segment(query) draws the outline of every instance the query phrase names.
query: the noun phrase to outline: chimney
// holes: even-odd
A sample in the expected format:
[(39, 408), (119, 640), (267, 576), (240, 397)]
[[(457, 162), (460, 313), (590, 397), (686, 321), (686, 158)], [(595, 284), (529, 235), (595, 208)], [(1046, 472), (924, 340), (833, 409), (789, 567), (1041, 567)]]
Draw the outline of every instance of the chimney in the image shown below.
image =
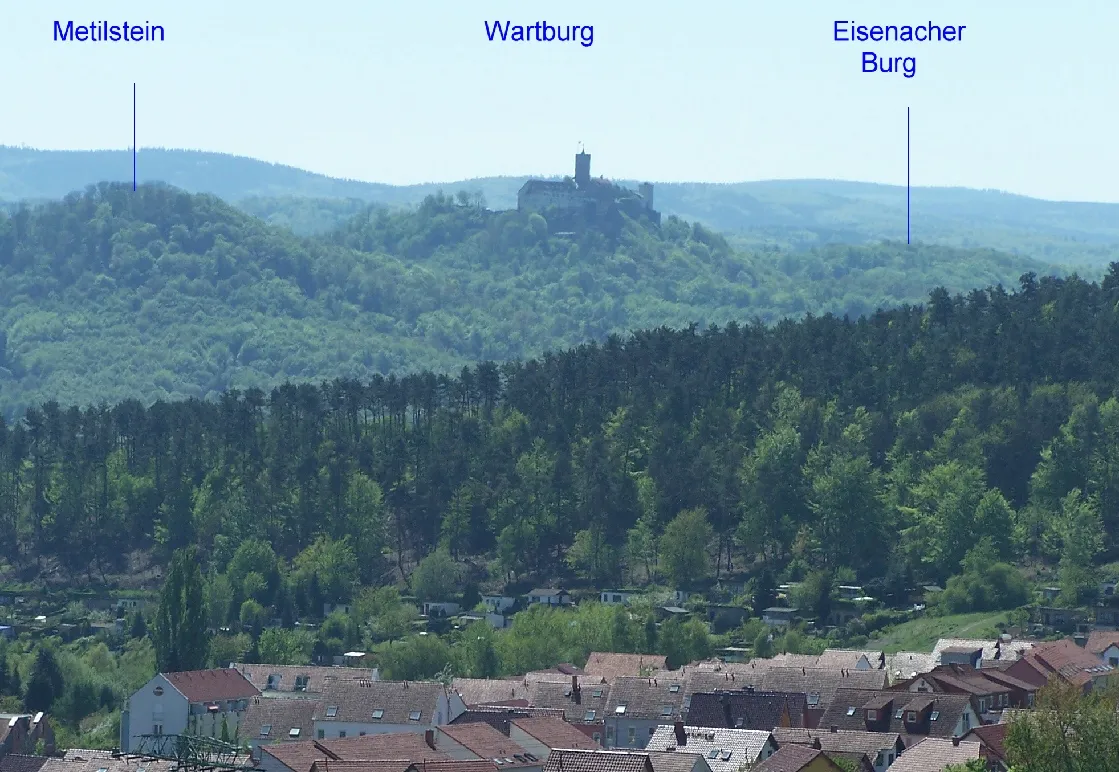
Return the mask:
[(682, 747), (686, 746), (687, 740), (687, 735), (685, 729), (684, 721), (676, 721), (674, 724), (674, 733), (676, 738), (677, 746)]
[(954, 747), (958, 747), (960, 743), (960, 739), (957, 735), (952, 738), (952, 743)]
[(427, 746), (433, 750), (436, 750), (435, 738), (433, 729), (427, 729), (424, 734), (424, 739)]
[(813, 740), (812, 747), (817, 750), (819, 750), (823, 747), (819, 737), (815, 737)]
[(581, 704), (581, 689), (577, 674), (572, 674), (572, 683), (571, 687), (573, 699), (576, 704)]
[(829, 727), (829, 731), (832, 733), (837, 733), (838, 731), (838, 726), (833, 724)]
[(733, 728), (734, 724), (732, 720), (732, 714), (731, 707), (728, 695), (721, 695), (721, 701), (724, 715), (725, 723), (728, 728)]

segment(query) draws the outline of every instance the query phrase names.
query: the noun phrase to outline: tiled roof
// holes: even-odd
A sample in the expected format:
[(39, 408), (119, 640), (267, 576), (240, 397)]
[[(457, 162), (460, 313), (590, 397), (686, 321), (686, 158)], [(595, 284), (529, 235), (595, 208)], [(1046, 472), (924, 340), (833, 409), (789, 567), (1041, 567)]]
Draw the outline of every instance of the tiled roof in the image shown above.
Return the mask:
[(647, 675), (654, 670), (664, 669), (666, 665), (666, 656), (656, 655), (592, 652), (584, 668), (584, 672), (589, 675), (601, 677), (611, 684), (617, 677), (624, 676), (637, 677)]
[(590, 751), (563, 749), (554, 749), (550, 754), (542, 772), (654, 772), (649, 755), (645, 753), (625, 751)]
[(610, 690), (605, 709), (607, 717), (623, 717), (628, 720), (633, 719), (653, 720), (671, 723), (681, 718), (684, 694), (684, 679), (665, 679), (618, 677)]
[[(990, 668), (975, 669), (969, 665), (950, 664), (938, 666), (928, 673), (918, 676), (931, 686), (934, 692), (963, 693), (981, 696), (1004, 693), (1009, 689), (1017, 689), (1029, 692), (1035, 690), (1036, 687), (1010, 674), (998, 669)], [(905, 684), (913, 682), (913, 678), (892, 688), (905, 688)]]
[(455, 678), (452, 682), (452, 689), (460, 694), (465, 704), (470, 705), (491, 705), (511, 703), (521, 703), (528, 704), (529, 689), (526, 682), (521, 679), (491, 679)]
[(700, 692), (692, 694), (686, 717), (689, 725), (762, 730), (771, 730), (782, 723), (783, 717), (787, 712), (789, 726), (798, 727), (803, 726), (806, 705), (806, 695), (800, 693), (740, 691)]
[(808, 695), (810, 703), (815, 701), (819, 709), (825, 709), (833, 701), (836, 691), (840, 689), (883, 689), (887, 684), (887, 674), (885, 670), (866, 670), (818, 668), (799, 668), (771, 667), (763, 670), (756, 688), (766, 691), (800, 693)]
[(63, 758), (67, 761), (85, 761), (97, 758), (111, 758), (114, 751), (101, 749), (92, 749), (72, 748), (65, 751)]
[(988, 755), (1001, 761), (1005, 760), (1006, 754), (1005, 742), (1008, 729), (1008, 724), (990, 724), (976, 727), (966, 734), (963, 739), (979, 741), (983, 750)]
[(569, 668), (560, 665), (560, 668), (527, 672), (520, 679), (528, 683), (539, 682), (572, 683), (573, 676), (580, 685), (605, 683), (601, 676), (593, 676), (583, 673), (581, 669), (571, 666), (572, 672), (563, 672)]
[(321, 700), (323, 711), (315, 716), (317, 721), (353, 723), (372, 723), (421, 726), (434, 723), (435, 713), (440, 695), (446, 694), (447, 688), (440, 682), (406, 681), (336, 681), (326, 684)]
[(957, 746), (952, 740), (935, 738), (925, 738), (901, 754), (890, 768), (890, 772), (941, 772), (949, 765), (966, 763), (971, 760), (979, 758), (980, 742), (960, 741)]
[(998, 658), (1000, 645), (998, 639), (972, 639), (940, 638), (934, 646), (933, 653), (937, 658), (937, 664), (941, 662), (940, 655), (945, 649), (962, 650), (973, 650), (982, 649), (982, 660), (993, 660)]
[(1069, 683), (1084, 686), (1095, 678), (1115, 672), (1114, 668), (1101, 662), (1099, 657), (1081, 648), (1073, 641), (1069, 639), (1061, 640), (1037, 645), (1025, 654), (1025, 660), (1042, 674), (1056, 674)]
[(259, 744), (313, 739), (314, 722), (313, 718), (317, 710), (321, 711), (321, 703), (311, 699), (253, 698), (238, 725), (238, 735), (249, 743)]
[(612, 690), (610, 685), (585, 683), (577, 690), (573, 690), (570, 683), (562, 683), (541, 681), (529, 683), (529, 704), (534, 707), (542, 708), (561, 709), (566, 720), (572, 723), (589, 723), (602, 721), (608, 710), (608, 700)]
[(260, 691), (237, 670), (232, 667), (206, 670), (186, 671), (162, 674), (170, 683), (192, 703), (210, 702), (243, 699), (259, 695)]
[(549, 748), (580, 749), (593, 750), (601, 747), (600, 744), (562, 719), (549, 717), (531, 717), (529, 718), (516, 718), (511, 721), (518, 728)]
[(539, 763), (527, 759), (523, 761), (525, 750), (505, 735), (488, 724), (482, 722), (448, 725), (437, 728), (436, 747), (443, 747), (444, 735), (471, 752), (480, 758), (487, 759), (501, 758), (504, 762), (504, 767), (514, 767), (535, 766)]
[(666, 752), (646, 751), (651, 763), (654, 772), (710, 772), (710, 767), (699, 753), (688, 753)]
[(47, 760), (45, 756), (14, 754), (6, 754), (0, 758), (0, 772), (40, 772), (41, 768)]
[(857, 669), (861, 661), (866, 669), (882, 669), (884, 662), (884, 656), (881, 651), (866, 650), (826, 649), (821, 655), (779, 654), (771, 658), (773, 665), (789, 667), (811, 667), (841, 669)]
[(781, 748), (771, 756), (753, 768), (753, 772), (799, 772), (815, 762), (817, 768), (819, 767), (818, 758), (822, 756), (832, 769), (841, 770), (841, 768), (824, 755), (822, 751), (809, 747), (797, 745), (790, 745)]
[[(336, 680), (377, 680), (378, 672), (376, 668), (297, 666), (235, 663), (231, 666), (242, 673), (255, 687), (263, 692), (270, 690), (295, 693), (298, 679), (305, 679), (305, 688), (298, 690), (313, 693), (321, 693), (326, 683)], [(269, 686), (271, 676), (272, 687)]]
[[(334, 760), (327, 759), (313, 762), (310, 772), (406, 772), (412, 763), (409, 759), (386, 760), (362, 760), (358, 761)], [(491, 762), (489, 767), (493, 767)]]
[(175, 762), (165, 761), (150, 761), (142, 757), (130, 755), (123, 755), (118, 757), (103, 757), (68, 760), (64, 758), (47, 758), (40, 768), (40, 772), (98, 772), (103, 769), (109, 772), (135, 772), (138, 766), (143, 766), (146, 772), (170, 772)]
[(268, 755), (294, 772), (310, 772), (313, 762), (326, 759), (337, 760), (388, 759), (408, 758), (414, 761), (426, 759), (435, 760), (444, 760), (448, 758), (446, 753), (432, 749), (426, 744), (424, 734), (408, 732), (393, 732), (337, 739), (315, 740), (267, 745), (262, 747), (262, 757)]
[(793, 728), (776, 728), (773, 732), (774, 737), (780, 746), (784, 747), (788, 744), (805, 745), (812, 745), (819, 739), (820, 748), (826, 752), (837, 752), (867, 755), (872, 761), (880, 750), (904, 747), (901, 735), (897, 733), (858, 731), (854, 730), (839, 730), (833, 733), (826, 728), (816, 730)]
[(672, 725), (660, 725), (649, 739), (646, 749), (650, 751), (667, 751), (672, 748), (675, 752), (700, 753), (714, 772), (737, 772), (744, 764), (757, 762), (772, 739), (770, 731), (734, 729), (719, 729), (704, 727), (687, 726), (683, 728), (686, 742), (680, 745), (676, 732), (676, 727)]
[(481, 760), (447, 760), (437, 761), (427, 760), (415, 762), (412, 768), (418, 772), (490, 772), (499, 768), (492, 760), (485, 759)]
[[(911, 736), (924, 736), (951, 737), (962, 715), (971, 703), (972, 696), (964, 694), (927, 694), (918, 695), (906, 692), (873, 691), (842, 689), (836, 692), (834, 699), (819, 721), (819, 727), (866, 731), (900, 733), (908, 745), (912, 744)], [(917, 698), (931, 700), (929, 710), (918, 716), (918, 723), (912, 726), (904, 721), (904, 716), (898, 719), (897, 714)], [(865, 716), (865, 707), (872, 704), (879, 705), (880, 719), (868, 726)]]
[(886, 656), (885, 667), (892, 682), (908, 679), (914, 676), (932, 671), (939, 664), (939, 656), (934, 653), (912, 652), (899, 652), (895, 654)]
[(1090, 633), (1084, 649), (1098, 656), (1102, 656), (1103, 652), (1113, 645), (1119, 646), (1119, 631), (1093, 630)]
[(515, 706), (473, 706), (455, 717), (451, 724), (462, 724), (478, 722), (486, 723), (503, 733), (508, 734), (510, 721), (516, 718), (549, 717), (564, 719), (564, 711), (560, 709)]

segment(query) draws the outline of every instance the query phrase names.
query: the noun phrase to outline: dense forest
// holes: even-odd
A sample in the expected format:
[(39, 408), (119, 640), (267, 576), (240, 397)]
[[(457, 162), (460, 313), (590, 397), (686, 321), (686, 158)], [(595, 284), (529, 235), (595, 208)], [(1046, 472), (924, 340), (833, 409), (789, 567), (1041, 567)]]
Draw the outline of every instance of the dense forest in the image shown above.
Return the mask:
[(296, 566), (347, 564), (346, 581), (324, 570), (299, 605), (348, 597), (356, 583), (375, 586), (443, 546), (453, 558), (482, 560), (490, 581), (563, 576), (597, 582), (698, 582), (704, 576), (769, 570), (787, 578), (847, 574), (887, 597), (916, 582), (948, 582), (961, 608), (993, 602), (968, 590), (1014, 584), (1001, 567), (1013, 561), (1057, 567), (1065, 601), (1077, 605), (1094, 592), (1095, 566), (1119, 555), (1119, 273), (1117, 263), (1100, 283), (1024, 275), (1016, 292), (993, 288), (955, 297), (938, 288), (927, 302), (851, 320), (827, 316), (763, 325), (651, 330), (521, 362), (464, 368), (458, 377), (424, 373), (224, 393), (219, 401), (125, 402), (81, 409), (48, 402), (0, 430), (0, 554), (16, 569), (52, 561), (80, 577), (118, 570), (128, 548), (199, 548), (208, 571), (225, 571), (240, 545), (256, 539)]
[[(827, 180), (788, 180), (733, 183), (658, 183), (655, 190), (658, 210), (727, 234), (743, 246), (779, 246), (796, 250), (829, 244), (862, 244), (902, 239), (906, 232), (906, 187)], [(396, 208), (417, 206), (427, 197), (443, 190), (481, 195), (494, 210), (516, 208), (516, 193), (527, 177), (495, 177), (397, 186), (332, 178), (288, 166), (219, 153), (142, 148), (138, 166), (140, 183), (162, 181), (190, 192), (214, 194), (267, 221), (292, 228), (299, 235), (321, 234), (338, 226), (354, 214), (354, 201)], [(911, 192), (914, 239), (924, 243), (967, 248), (986, 247), (1071, 266), (1102, 265), (1119, 258), (1119, 230), (1115, 204), (1046, 201), (989, 190), (914, 187)], [(103, 180), (132, 180), (132, 159), (130, 151), (50, 151), (0, 146), (0, 201), (57, 199)], [(570, 173), (570, 157), (542, 157), (543, 168), (525, 169), (546, 176)], [(609, 159), (602, 159), (609, 177)], [(631, 188), (637, 181), (621, 180)]]
[(542, 215), (488, 211), (478, 195), (432, 196), (407, 212), (364, 207), (331, 233), (309, 239), (267, 224), (211, 196), (189, 194), (167, 186), (100, 185), (57, 202), (0, 213), (0, 411), (11, 418), (28, 406), (49, 400), (78, 405), (136, 399), (215, 398), (227, 389), (272, 388), (282, 382), (421, 371), (456, 372), (466, 364), (524, 358), (635, 330), (801, 317), (805, 312), (862, 315), (905, 302), (919, 302), (934, 285), (959, 293), (976, 286), (1011, 284), (1024, 272), (1050, 273), (1058, 270), (1026, 258), (987, 250), (890, 243), (797, 250), (769, 247), (735, 248), (721, 235), (670, 216), (658, 230), (630, 222), (616, 240), (591, 229), (575, 235), (553, 235)]

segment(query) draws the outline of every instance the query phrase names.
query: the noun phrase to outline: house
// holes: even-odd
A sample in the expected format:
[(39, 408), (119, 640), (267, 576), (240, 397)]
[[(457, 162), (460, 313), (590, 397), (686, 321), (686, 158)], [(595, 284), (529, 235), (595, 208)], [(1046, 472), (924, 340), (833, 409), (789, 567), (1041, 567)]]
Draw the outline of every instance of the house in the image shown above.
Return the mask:
[[(807, 726), (815, 727), (839, 689), (864, 689), (875, 690), (884, 689), (888, 682), (886, 670), (865, 670), (799, 667), (766, 666), (755, 669), (749, 669), (753, 662), (729, 674), (731, 686), (723, 686), (722, 689), (745, 688), (751, 686), (760, 691), (805, 694), (808, 713)], [(696, 687), (694, 691), (714, 691), (710, 688), (698, 688), (701, 684), (709, 685), (706, 674), (694, 673), (689, 675), (689, 688)]]
[(116, 613), (120, 616), (142, 610), (147, 607), (147, 601), (145, 598), (133, 597), (120, 597), (115, 600), (115, 607)]
[(631, 590), (604, 590), (600, 592), (600, 602), (604, 604), (620, 604), (629, 605), (633, 597), (638, 597), (642, 594), (640, 590)]
[(525, 595), (529, 605), (540, 604), (551, 606), (571, 605), (571, 598), (568, 592), (559, 588), (535, 588)]
[(637, 677), (648, 676), (653, 670), (662, 670), (666, 668), (666, 655), (653, 655), (595, 652), (591, 652), (583, 671), (588, 675), (600, 677), (607, 683), (611, 683), (619, 676)]
[(485, 613), (485, 620), (495, 629), (504, 629), (512, 624), (511, 617), (505, 615), (500, 613)]
[(765, 609), (762, 613), (761, 618), (762, 622), (767, 625), (773, 627), (787, 627), (793, 624), (797, 617), (799, 609), (788, 607), (771, 607)]
[(376, 759), (405, 759), (414, 762), (446, 761), (450, 758), (447, 754), (433, 747), (433, 738), (425, 733), (409, 732), (396, 733), (284, 743), (262, 746), (256, 767), (265, 772), (310, 772), (317, 762)]
[(352, 604), (348, 603), (330, 603), (328, 602), (323, 604), (323, 614), (324, 618), (329, 616), (333, 613), (337, 612), (348, 615), (352, 613)]
[(263, 693), (270, 692), (321, 694), (326, 684), (336, 680), (356, 681), (361, 680), (379, 680), (378, 668), (364, 668), (304, 666), (234, 663), (230, 666), (241, 672), (244, 677)]
[(840, 585), (838, 588), (838, 597), (842, 600), (852, 601), (867, 596), (862, 586), (848, 585)]
[(1006, 708), (1024, 708), (1032, 706), (1037, 687), (997, 668), (976, 669), (966, 665), (941, 665), (930, 672), (894, 684), (890, 689), (915, 693), (944, 693), (969, 694), (975, 699), (981, 719), (986, 723), (997, 721), (999, 713)]
[(1040, 594), (1046, 603), (1052, 603), (1060, 596), (1061, 592), (1060, 587), (1052, 586), (1047, 586), (1040, 589)]
[(939, 658), (935, 653), (913, 652), (899, 652), (892, 655), (887, 655), (885, 659), (885, 668), (889, 674), (891, 683), (914, 677), (923, 673), (929, 672), (939, 664)]
[(1116, 595), (1119, 587), (1119, 578), (1111, 577), (1100, 582), (1098, 586), (1098, 597), (1102, 599), (1107, 599)]
[(1119, 668), (1119, 631), (1109, 631), (1095, 630), (1090, 633), (1084, 649), (1099, 657), (1102, 662), (1113, 667)]
[(482, 595), (482, 603), (490, 613), (500, 613), (512, 609), (516, 603), (516, 598), (508, 596), (498, 595)]
[(175, 762), (160, 760), (151, 760), (145, 757), (126, 754), (115, 755), (108, 752), (78, 750), (69, 752), (63, 757), (39, 757), (38, 761), (32, 761), (30, 757), (22, 757), (21, 762), (9, 765), (9, 771), (18, 772), (134, 772), (141, 767), (147, 772), (171, 772), (175, 767)]
[(314, 738), (314, 717), (321, 709), (321, 703), (311, 699), (270, 699), (266, 697), (253, 697), (242, 718), (237, 735), (238, 744), (248, 748), (254, 761), (260, 759), (260, 750), (263, 746), (281, 742), (295, 742)]
[(780, 666), (862, 670), (877, 670), (885, 668), (885, 655), (880, 651), (866, 650), (827, 649), (819, 655), (779, 654), (771, 658), (772, 663)]
[(905, 749), (905, 744), (900, 734), (862, 731), (857, 730), (776, 728), (773, 732), (775, 739), (782, 748), (792, 744), (819, 748), (830, 756), (849, 759), (876, 772), (885, 772)]
[(715, 630), (728, 630), (741, 626), (749, 617), (749, 610), (740, 606), (709, 603), (706, 607), (706, 615), (708, 622), (712, 624)]
[(940, 664), (945, 665), (957, 664), (964, 665), (974, 668), (979, 668), (983, 658), (983, 648), (972, 646), (950, 646), (943, 648), (940, 652)]
[(484, 759), (501, 760), (502, 769), (517, 769), (523, 772), (542, 772), (546, 755), (537, 755), (522, 747), (501, 732), (484, 722), (442, 726), (434, 730), (434, 747), (445, 753), (452, 759), (461, 760)]
[(1099, 629), (1114, 629), (1119, 628), (1119, 606), (1114, 605), (1114, 598), (1107, 604), (1098, 604), (1095, 608), (1093, 624), (1094, 628)]
[(1071, 631), (1078, 626), (1087, 622), (1088, 615), (1086, 611), (1078, 609), (1058, 608), (1043, 606), (1039, 606), (1033, 615), (1034, 621), (1047, 627)]
[(808, 727), (809, 716), (806, 694), (798, 693), (756, 691), (750, 687), (745, 690), (710, 693), (698, 692), (690, 695), (690, 701), (687, 713), (687, 723), (692, 726), (719, 728), (733, 728), (770, 731), (777, 727)]
[(447, 724), (467, 708), (462, 699), (456, 692), (438, 682), (380, 681), (336, 681), (326, 685), (320, 702), (321, 710), (314, 715), (315, 739), (337, 738), (397, 732), (420, 732)]
[(12, 754), (19, 755), (35, 755), (38, 744), (42, 741), (44, 754), (53, 754), (55, 750), (55, 738), (51, 722), (45, 713), (39, 712), (33, 714), (0, 714), (0, 756)]
[(466, 706), (490, 705), (528, 706), (529, 692), (527, 681), (519, 679), (494, 679), (456, 678), (452, 681), (452, 689), (459, 694)]
[(773, 755), (752, 768), (753, 772), (842, 772), (843, 768), (830, 758), (822, 750), (808, 746), (796, 745), (789, 745), (781, 748)]
[(671, 724), (659, 726), (648, 740), (647, 749), (651, 751), (697, 752), (704, 757), (713, 772), (737, 772), (745, 765), (751, 765), (770, 757), (779, 748), (771, 732), (762, 730), (727, 729), (687, 726), (680, 720)]
[(592, 677), (581, 678), (572, 674), (566, 682), (538, 680), (528, 682), (529, 705), (535, 708), (560, 709), (565, 720), (596, 742), (606, 747), (606, 721), (610, 709), (608, 704), (611, 687)]
[(1024, 657), (1008, 667), (1005, 672), (1036, 687), (1044, 686), (1050, 678), (1056, 678), (1078, 687), (1087, 692), (1096, 687), (1103, 685), (1117, 672), (1116, 668), (1101, 662), (1099, 657), (1068, 638), (1061, 640), (1039, 644), (1026, 652)]
[(680, 679), (618, 677), (610, 689), (605, 711), (605, 747), (644, 748), (658, 726), (673, 723), (682, 719), (684, 710), (684, 681)]
[(543, 772), (711, 772), (710, 768), (702, 757), (697, 754), (683, 753), (656, 753), (627, 750), (595, 750), (553, 749)]
[(886, 690), (872, 691), (840, 689), (820, 720), (821, 727), (851, 730), (900, 734), (907, 748), (926, 736), (948, 738), (961, 736), (980, 723), (978, 708), (970, 694), (918, 694)]
[(539, 757), (547, 759), (553, 749), (567, 749), (594, 750), (601, 749), (601, 745), (559, 717), (539, 717), (513, 718), (509, 724), (509, 737), (521, 747)]
[(905, 751), (891, 768), (891, 772), (941, 772), (949, 765), (961, 765), (980, 758), (980, 743), (973, 741), (962, 741), (958, 738), (945, 739), (941, 738), (925, 738)]
[(461, 604), (454, 602), (434, 602), (428, 601), (423, 603), (422, 611), (423, 615), (430, 617), (448, 617), (457, 614), (461, 611)]
[(980, 745), (980, 757), (987, 760), (989, 769), (999, 772), (1004, 772), (1009, 768), (1005, 743), (1009, 725), (1004, 723), (997, 723), (974, 728), (961, 739), (965, 741), (978, 741)]
[(237, 734), (240, 721), (251, 699), (260, 695), (260, 691), (235, 668), (216, 669), (157, 674), (131, 695), (121, 716), (120, 737), (121, 750), (127, 753), (137, 750), (144, 735), (178, 735), (189, 734), (220, 738), (224, 730), (230, 739)]

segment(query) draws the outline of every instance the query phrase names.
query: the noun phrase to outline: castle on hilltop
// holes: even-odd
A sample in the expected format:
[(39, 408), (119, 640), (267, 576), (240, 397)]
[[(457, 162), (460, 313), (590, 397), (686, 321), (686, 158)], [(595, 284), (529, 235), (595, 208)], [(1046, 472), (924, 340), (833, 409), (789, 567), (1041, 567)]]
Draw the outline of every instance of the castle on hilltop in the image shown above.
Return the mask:
[(645, 219), (659, 226), (662, 215), (653, 208), (653, 184), (641, 183), (637, 191), (629, 190), (603, 178), (592, 179), (590, 175), (590, 155), (581, 150), (575, 157), (575, 176), (556, 181), (529, 179), (518, 191), (518, 210), (524, 212), (552, 212), (551, 219), (568, 220), (582, 220), (589, 224), (621, 225), (621, 213), (635, 219)]

